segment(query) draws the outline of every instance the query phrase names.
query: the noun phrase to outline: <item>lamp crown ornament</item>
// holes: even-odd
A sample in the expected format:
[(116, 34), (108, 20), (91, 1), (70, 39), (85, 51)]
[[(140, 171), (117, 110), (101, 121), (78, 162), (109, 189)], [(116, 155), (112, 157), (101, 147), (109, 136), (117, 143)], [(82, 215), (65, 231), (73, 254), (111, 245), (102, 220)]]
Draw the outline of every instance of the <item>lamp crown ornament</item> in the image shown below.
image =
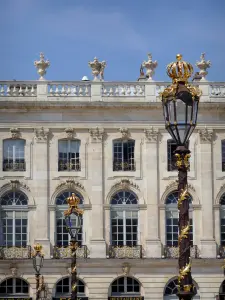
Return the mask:
[(152, 75), (153, 76), (155, 72), (155, 68), (158, 66), (158, 62), (157, 61), (153, 61), (152, 58), (152, 54), (150, 53), (148, 53), (148, 59), (147, 61), (143, 61), (142, 66), (142, 67), (146, 69), (146, 76), (147, 76), (149, 81), (153, 80), (152, 79)]
[(104, 61), (100, 62), (97, 57), (96, 58), (95, 56), (93, 61), (89, 61), (88, 64), (91, 69), (92, 69), (92, 74), (94, 77), (93, 81), (99, 81), (98, 76), (100, 76), (100, 80), (103, 81), (104, 79), (104, 70), (107, 64), (106, 65), (106, 61)]
[(187, 82), (190, 77), (192, 76), (193, 72), (193, 66), (189, 63), (185, 61), (182, 60), (182, 54), (177, 54), (176, 57), (177, 61), (175, 62), (171, 62), (167, 67), (167, 73), (174, 83), (181, 82)]
[(38, 243), (34, 245), (34, 250), (37, 252), (41, 252), (42, 250), (42, 245)]
[(206, 75), (208, 74), (207, 69), (211, 67), (211, 62), (210, 60), (206, 61), (205, 58), (205, 53), (201, 53), (200, 59), (201, 60), (196, 62), (196, 66), (200, 69), (199, 75), (201, 75), (201, 80), (205, 80)]
[(83, 210), (78, 208), (78, 206), (80, 202), (79, 196), (78, 198), (73, 192), (71, 196), (67, 198), (67, 203), (69, 206), (68, 211), (67, 209), (64, 213), (65, 216), (69, 216), (70, 215), (74, 212), (80, 215), (81, 215), (85, 212)]
[(42, 51), (40, 54), (40, 60), (38, 61), (34, 61), (34, 65), (37, 69), (37, 72), (40, 76), (39, 80), (44, 80), (44, 76), (46, 73), (46, 69), (50, 66), (50, 62), (49, 60), (45, 60), (44, 54)]

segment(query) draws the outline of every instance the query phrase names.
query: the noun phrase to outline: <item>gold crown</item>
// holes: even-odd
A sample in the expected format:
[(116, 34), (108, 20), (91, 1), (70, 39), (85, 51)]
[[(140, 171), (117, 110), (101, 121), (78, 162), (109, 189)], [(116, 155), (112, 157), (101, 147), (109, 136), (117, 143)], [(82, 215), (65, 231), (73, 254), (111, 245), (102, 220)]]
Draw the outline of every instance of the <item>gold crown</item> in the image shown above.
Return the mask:
[(182, 56), (181, 54), (177, 54), (176, 57), (177, 61), (175, 62), (170, 63), (167, 67), (167, 73), (170, 78), (172, 78), (172, 79), (174, 83), (179, 82), (187, 82), (189, 77), (191, 77), (193, 72), (193, 68), (191, 64), (182, 60)]
[(42, 248), (42, 245), (38, 243), (34, 245), (34, 250), (37, 252), (41, 252)]
[(75, 195), (73, 192), (70, 198), (69, 196), (67, 199), (67, 202), (70, 207), (77, 207), (80, 202), (80, 199), (76, 196)]

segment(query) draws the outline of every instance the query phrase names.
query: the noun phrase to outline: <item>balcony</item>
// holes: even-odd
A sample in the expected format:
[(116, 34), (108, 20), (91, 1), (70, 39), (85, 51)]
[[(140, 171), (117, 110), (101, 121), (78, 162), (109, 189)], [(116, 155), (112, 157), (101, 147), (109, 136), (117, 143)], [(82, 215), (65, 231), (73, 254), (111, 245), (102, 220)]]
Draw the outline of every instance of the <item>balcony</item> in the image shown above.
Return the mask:
[(121, 259), (126, 258), (133, 259), (142, 258), (142, 245), (132, 246), (117, 246), (109, 245), (108, 247), (108, 251), (107, 256), (110, 258), (114, 258)]
[(114, 160), (113, 163), (113, 171), (134, 171), (136, 170), (135, 166), (135, 162), (133, 160), (125, 161), (122, 162), (117, 160)]
[[(53, 251), (53, 258), (56, 259), (62, 259), (71, 258), (71, 251), (70, 246), (54, 246)], [(80, 245), (76, 251), (76, 257), (79, 258), (87, 258), (88, 254), (88, 250), (86, 245), (82, 245), (81, 247)]]
[(20, 247), (12, 246), (11, 247), (7, 246), (0, 246), (0, 259), (6, 260), (11, 259), (30, 259), (31, 257), (31, 246)]
[(81, 171), (81, 163), (79, 159), (76, 160), (71, 162), (72, 161), (66, 161), (58, 160), (58, 171)]
[[(169, 258), (173, 259), (174, 258), (178, 258), (179, 256), (179, 248), (177, 247), (164, 246), (164, 254), (163, 254), (165, 258)], [(192, 258), (200, 258), (200, 252), (197, 246), (198, 245), (193, 245), (190, 250), (191, 254), (190, 252)]]
[(3, 171), (26, 171), (26, 163), (24, 162), (3, 162)]

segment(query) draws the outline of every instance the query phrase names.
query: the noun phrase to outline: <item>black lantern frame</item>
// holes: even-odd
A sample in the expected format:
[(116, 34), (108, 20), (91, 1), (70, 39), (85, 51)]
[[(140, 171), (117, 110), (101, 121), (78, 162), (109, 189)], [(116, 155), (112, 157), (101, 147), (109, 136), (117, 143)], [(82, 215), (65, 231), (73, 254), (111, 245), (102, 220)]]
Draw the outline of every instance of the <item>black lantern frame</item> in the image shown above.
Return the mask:
[(177, 146), (185, 146), (189, 139), (196, 126), (197, 122), (198, 111), (199, 97), (193, 96), (184, 83), (178, 83), (177, 91), (173, 97), (162, 97), (162, 101), (163, 109), (165, 124), (166, 129), (177, 144)]
[(33, 257), (33, 266), (36, 272), (36, 274), (38, 274), (39, 276), (41, 268), (43, 267), (44, 257), (38, 250)]
[(81, 230), (82, 224), (82, 218), (81, 214), (78, 213), (73, 209), (70, 215), (65, 216), (66, 227), (70, 235), (72, 241), (73, 240), (77, 240), (77, 236), (80, 230)]

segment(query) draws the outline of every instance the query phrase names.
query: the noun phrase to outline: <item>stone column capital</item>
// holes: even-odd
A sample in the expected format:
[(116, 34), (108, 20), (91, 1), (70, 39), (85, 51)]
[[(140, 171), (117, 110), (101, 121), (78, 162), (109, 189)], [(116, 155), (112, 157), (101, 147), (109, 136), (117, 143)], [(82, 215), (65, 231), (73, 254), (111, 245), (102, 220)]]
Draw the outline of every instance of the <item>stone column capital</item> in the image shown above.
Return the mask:
[(148, 143), (156, 143), (160, 140), (161, 136), (161, 134), (157, 128), (154, 128), (152, 125), (152, 127), (144, 129), (145, 137), (145, 142)]
[(40, 143), (44, 143), (48, 141), (49, 133), (49, 129), (47, 128), (42, 127), (40, 128), (35, 128), (34, 130), (35, 134), (35, 138), (36, 142)]

